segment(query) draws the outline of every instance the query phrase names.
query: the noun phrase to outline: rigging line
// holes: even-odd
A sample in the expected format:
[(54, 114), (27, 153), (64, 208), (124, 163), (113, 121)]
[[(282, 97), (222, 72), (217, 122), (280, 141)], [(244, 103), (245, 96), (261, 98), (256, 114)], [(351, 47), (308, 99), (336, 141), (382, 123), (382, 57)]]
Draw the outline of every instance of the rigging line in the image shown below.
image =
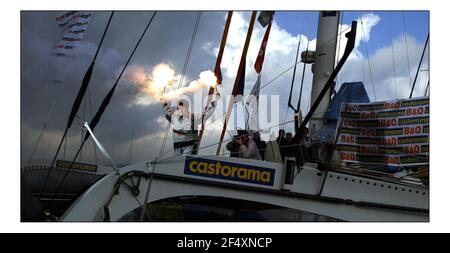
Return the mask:
[(424, 43), (424, 48), (421, 56), (417, 70), (413, 84), (411, 90), (409, 97), (410, 98), (412, 97), (415, 86), (417, 79), (421, 66), (426, 49), (429, 41), (429, 33), (428, 33), (425, 44)]
[(185, 75), (190, 57), (194, 43), (196, 36), (198, 27), (202, 13), (200, 10), (197, 15), (196, 22), (195, 22), (193, 34), (191, 38), (190, 45), (189, 45), (185, 63), (184, 64), (182, 72), (182, 75), (179, 82), (178, 87), (179, 88), (182, 86)]
[[(220, 121), (221, 119), (222, 125), (224, 122), (224, 120), (226, 113), (225, 111), (224, 113), (219, 116), (221, 117), (217, 117)], [(205, 127), (210, 125), (211, 124), (213, 124), (216, 120), (214, 119), (209, 121), (211, 122), (208, 124), (205, 124)], [(232, 137), (232, 136), (231, 132), (227, 129), (227, 132), (230, 137)]]
[(428, 47), (427, 62), (428, 69), (427, 70), (427, 86), (425, 90), (425, 93), (428, 88), (430, 79), (430, 60), (429, 62), (430, 58), (429, 60), (430, 54), (430, 47)]
[(30, 166), (29, 165), (33, 157), (39, 143), (44, 132), (46, 128), (47, 123), (45, 122), (41, 131), (39, 135), (35, 145), (33, 149), (29, 159), (28, 160), (26, 164), (26, 166)]
[[(222, 124), (226, 121), (225, 120), (226, 112), (224, 112), (219, 119), (221, 120)], [(227, 132), (230, 137), (231, 139), (232, 137), (232, 135), (229, 129), (226, 129)], [(213, 122), (213, 121), (209, 123), (212, 124)], [(205, 125), (205, 127), (209, 125), (209, 124), (207, 125)], [(234, 110), (234, 105), (233, 108)]]
[(67, 139), (69, 138), (65, 138), (64, 143), (63, 158), (64, 161), (66, 157), (67, 142)]
[(168, 122), (165, 130), (164, 139), (163, 137), (163, 142), (160, 149), (160, 155), (164, 152), (165, 146), (167, 140), (170, 127), (171, 126), (169, 122)]
[(428, 79), (427, 84), (425, 91), (426, 92), (429, 88), (430, 77), (430, 73), (428, 71), (427, 74), (427, 81)]
[(320, 92), (317, 97), (312, 104), (306, 116), (304, 121), (302, 122), (300, 128), (299, 126), (300, 131), (296, 131), (299, 133), (299, 137), (301, 140), (304, 133), (303, 131), (314, 113), (315, 113), (321, 101), (329, 90), (332, 85), (334, 86), (334, 79), (343, 66), (353, 50), (355, 45), (355, 41), (357, 25), (357, 21), (352, 21), (351, 30), (346, 36), (348, 38), (343, 56), (340, 60), (338, 64), (330, 75), (322, 90)]
[[(163, 140), (160, 150), (160, 156), (164, 151), (164, 150), (166, 143), (170, 127), (170, 123), (168, 121), (166, 127)], [(163, 95), (165, 93), (166, 89), (166, 87), (164, 87), (163, 91)], [(164, 119), (166, 117), (163, 117), (163, 121)]]
[(95, 59), (96, 60), (99, 53), (100, 49), (105, 37), (106, 33), (106, 31), (107, 31), (111, 21), (114, 14), (114, 11), (112, 11), (110, 16), (105, 30), (103, 34), (98, 47), (94, 56), (93, 60), (95, 63)]
[[(57, 96), (53, 96), (52, 101), (52, 103), (49, 110), (47, 112), (44, 123), (37, 140), (32, 152), (26, 164), (29, 165), (29, 164), (32, 160), (43, 135), (44, 135), (50, 116), (52, 113), (55, 107)], [(56, 92), (55, 93), (56, 95)]]
[[(226, 123), (225, 122), (225, 117), (226, 113), (225, 113), (218, 119), (220, 119), (222, 124)], [(230, 136), (230, 140), (229, 138), (230, 141), (233, 137), (233, 136), (230, 131), (229, 129), (226, 129), (227, 134)], [(216, 143), (214, 145), (218, 144), (220, 143)], [(201, 148), (197, 149), (200, 150), (200, 149)]]
[[(314, 14), (315, 13), (311, 12), (310, 21), (310, 32), (312, 37), (313, 29), (313, 25), (314, 21), (313, 16), (314, 18)], [(309, 96), (308, 105), (307, 103), (307, 108), (311, 107), (310, 106), (311, 96)], [(348, 29), (348, 28), (344, 30), (339, 34), (337, 35), (339, 36)], [(307, 46), (309, 46), (309, 40), (308, 38), (308, 42)], [(292, 120), (291, 122), (295, 121), (296, 120)], [(267, 83), (266, 87), (268, 85)], [(265, 87), (264, 85), (263, 89)], [(329, 42), (325, 43), (326, 44)], [(304, 68), (305, 70), (305, 65)], [(332, 38), (331, 40), (333, 40)], [(290, 123), (289, 121), (288, 123)], [(319, 14), (320, 16), (320, 13)]]
[(364, 84), (365, 82), (365, 62), (364, 57), (361, 58), (362, 72), (362, 78)]
[(285, 122), (287, 118), (288, 113), (289, 109), (288, 111), (289, 107), (287, 107), (285, 112), (284, 121)]
[(370, 62), (370, 57), (368, 52), (366, 40), (365, 36), (364, 27), (362, 16), (362, 12), (360, 12), (360, 18), (362, 34), (363, 40), (362, 40), (364, 45), (367, 58), (367, 60), (369, 71), (370, 78), (373, 92), (374, 97), (374, 101), (376, 101), (377, 100), (374, 85), (373, 76), (371, 67)]
[[(299, 53), (301, 44), (301, 28), (299, 34), (299, 39), (296, 53), (296, 57), (294, 62), (294, 66), (292, 78), (290, 90), (288, 101), (288, 108), (292, 108), (296, 113), (299, 109), (297, 106), (296, 110), (291, 103), (293, 87), (295, 82), (295, 78), (296, 72), (297, 64), (295, 64), (298, 60)], [(287, 112), (286, 113), (287, 115)]]
[[(89, 125), (92, 132), (100, 120), (113, 95), (116, 88), (124, 72), (132, 58), (139, 45), (147, 31), (155, 16), (157, 12), (156, 10), (151, 17), (139, 39), (136, 44), (127, 61), (122, 69), (113, 86), (107, 94), (103, 100), (97, 112)], [(68, 174), (80, 152), (84, 144), (90, 136), (90, 132), (86, 132), (86, 134), (83, 142), (78, 149), (78, 150), (69, 167), (65, 173), (57, 188), (56, 189), (55, 194), (58, 193), (66, 178)], [(50, 203), (50, 207), (51, 207), (54, 199), (52, 199)]]
[[(297, 110), (300, 111), (301, 111), (301, 102), (303, 90), (304, 84), (304, 79), (306, 72), (306, 62), (304, 62), (303, 65), (302, 76), (300, 90), (299, 98), (297, 106)], [(309, 48), (309, 40), (307, 41), (306, 52), (308, 52)]]
[[(88, 102), (84, 99), (82, 103), (83, 103), (83, 118), (86, 119), (86, 102)], [(85, 132), (83, 127), (82, 126), (80, 133), (80, 146), (83, 140), (83, 133)], [(79, 162), (82, 162), (82, 159), (83, 149), (80, 153), (79, 158)], [(89, 95), (89, 91), (87, 88), (86, 93), (88, 97)]]
[(112, 18), (114, 14), (114, 11), (112, 11), (107, 23), (93, 59), (90, 65), (83, 78), (82, 83), (74, 102), (71, 109), (63, 135), (60, 141), (56, 152), (54, 156), (49, 170), (46, 176), (44, 183), (40, 192), (39, 196), (40, 198), (43, 192), (44, 192), (48, 182), (48, 180), (53, 170), (54, 165), (59, 153), (64, 140), (65, 139), (69, 129), (71, 126), (76, 115), (78, 111), (92, 76), (94, 65), (99, 52), (104, 40), (106, 34), (111, 22)]
[[(188, 49), (185, 62), (184, 63), (181, 76), (178, 84), (178, 88), (182, 88), (181, 87), (183, 83), (190, 57), (194, 43), (196, 36), (202, 12), (203, 11), (199, 11), (194, 25), (194, 29), (192, 35)], [(163, 151), (164, 151), (166, 143), (167, 143), (168, 133), (170, 129), (170, 122), (168, 122), (167, 125), (165, 132), (164, 138), (161, 146), (160, 153), (161, 155)]]
[[(88, 92), (88, 102), (89, 104), (90, 118), (94, 117), (93, 116), (92, 103), (91, 98), (91, 94), (92, 93)], [(97, 154), (95, 142), (96, 141), (92, 140), (92, 144), (94, 152), (95, 164), (98, 164)], [(89, 92), (89, 87), (88, 90)]]
[[(301, 62), (302, 61), (298, 61), (297, 63), (289, 67), (278, 75), (272, 79), (264, 85), (262, 86), (260, 90), (264, 89), (266, 87), (280, 77), (286, 73), (290, 70), (296, 65), (300, 64)], [(332, 42), (335, 39), (330, 39), (329, 41), (323, 44), (324, 45), (325, 45)], [(340, 33), (343, 33), (352, 27), (349, 27), (345, 29)], [(338, 36), (340, 35), (339, 33)]]
[[(344, 33), (348, 30), (351, 29), (351, 26), (349, 26), (338, 33), (338, 32), (331, 38), (327, 41), (323, 43), (320, 45), (316, 46), (316, 52), (323, 48), (324, 48), (330, 44), (335, 43), (333, 42), (337, 41), (338, 37)], [(345, 34), (344, 35), (345, 37)]]
[[(429, 91), (429, 87), (430, 81), (428, 78), (427, 86), (426, 87), (424, 96), (427, 96), (427, 92), (428, 90)], [(429, 92), (428, 92), (428, 96), (429, 96)]]
[(309, 97), (308, 102), (307, 108), (310, 108), (311, 104), (311, 97)]
[[(334, 64), (334, 67), (338, 64), (340, 56), (340, 48), (342, 36), (338, 36), (337, 56), (336, 57), (335, 56), (336, 60)], [(339, 19), (338, 23), (339, 25), (338, 34), (341, 34), (343, 18), (344, 11), (340, 11), (339, 14)], [(336, 74), (336, 78), (335, 81), (336, 85), (335, 89), (338, 90), (337, 84), (338, 86), (338, 82), (339, 74), (340, 74), (339, 72), (337, 76)]]
[(391, 14), (390, 12), (388, 18), (389, 24), (389, 28), (391, 41), (392, 61), (393, 71), (394, 79), (395, 97), (397, 100), (398, 98), (397, 88), (396, 71), (395, 61), (394, 50), (394, 46), (392, 26)]
[[(367, 83), (365, 82), (366, 80), (365, 69), (365, 65), (364, 52), (362, 53), (363, 55), (363, 57), (361, 57), (362, 74), (362, 76), (363, 84)], [(372, 85), (373, 91), (374, 93), (374, 88)], [(364, 41), (363, 42), (364, 44)]]
[(412, 86), (411, 71), (410, 62), (409, 53), (407, 37), (407, 31), (406, 27), (405, 14), (403, 10), (402, 13), (402, 19), (403, 25), (404, 35), (406, 50), (406, 54), (408, 65), (408, 76), (410, 84), (410, 86)]
[(297, 62), (297, 63), (292, 66), (291, 66), (282, 72), (277, 76), (268, 82), (263, 86), (262, 86), (260, 90), (264, 89), (267, 86), (280, 77), (290, 70), (296, 65), (302, 62), (300, 61)]
[[(366, 77), (365, 72), (365, 65), (364, 54), (363, 52), (363, 57), (361, 57), (362, 72), (362, 76), (363, 84), (365, 84)], [(372, 84), (373, 93), (374, 92), (374, 88)]]
[(250, 114), (248, 109), (245, 105), (243, 101), (242, 102), (242, 103), (245, 109), (244, 115), (245, 117), (245, 130), (249, 130), (248, 125), (249, 120), (250, 118)]

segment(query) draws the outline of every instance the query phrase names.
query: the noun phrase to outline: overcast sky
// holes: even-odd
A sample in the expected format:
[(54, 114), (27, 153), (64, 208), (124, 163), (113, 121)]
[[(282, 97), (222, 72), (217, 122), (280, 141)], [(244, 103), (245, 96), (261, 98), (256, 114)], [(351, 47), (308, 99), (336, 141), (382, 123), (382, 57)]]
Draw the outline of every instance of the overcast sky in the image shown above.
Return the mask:
[[(74, 51), (73, 56), (65, 65), (57, 64), (51, 54), (51, 49), (62, 36), (62, 32), (54, 20), (62, 12), (21, 12), (21, 149), (22, 163), (29, 158), (44, 123), (47, 122), (47, 127), (35, 152), (34, 158), (50, 159), (55, 152), (66, 123), (67, 117), (86, 70), (94, 54), (109, 16), (110, 12), (95, 12), (90, 21), (87, 32), (79, 46)], [(337, 79), (337, 86), (344, 82), (363, 81), (370, 99), (379, 101), (408, 97), (428, 31), (428, 12), (343, 12), (342, 30), (346, 29), (353, 20), (359, 20), (356, 47)], [(140, 92), (138, 88), (124, 79), (119, 85), (110, 104), (94, 132), (117, 163), (128, 163), (130, 158), (130, 140), (134, 140), (131, 162), (153, 159), (159, 154), (167, 123), (163, 117), (161, 105)], [(88, 121), (97, 109), (101, 101), (112, 85), (153, 12), (116, 12), (97, 60), (89, 90), (78, 115)], [(162, 62), (170, 64), (179, 75), (182, 71), (198, 12), (158, 12), (153, 22), (130, 63), (130, 69), (137, 66), (151, 70), (152, 66)], [(305, 49), (308, 40), (311, 49), (315, 48), (317, 12), (290, 12), (276, 12), (267, 50), (262, 75), (262, 86), (294, 64), (298, 39), (302, 38), (301, 48)], [(188, 65), (185, 80), (190, 81), (196, 79), (202, 70), (213, 70), (227, 12), (202, 12), (197, 34)], [(223, 83), (221, 94), (229, 94), (237, 71), (251, 12), (234, 12), (222, 63)], [(246, 95), (250, 91), (256, 79), (253, 65), (265, 30), (256, 22), (247, 58)], [(262, 95), (273, 94), (287, 99), (293, 71), (289, 71), (261, 91)], [(75, 123), (69, 133), (65, 158), (71, 160), (80, 142), (81, 127)], [(300, 108), (305, 114), (309, 105), (309, 97), (312, 75), (308, 65)], [(420, 71), (415, 96), (424, 95), (428, 75), (426, 71)], [(292, 119), (293, 113), (286, 109), (286, 99), (280, 99), (280, 122)], [(93, 144), (89, 141), (83, 150), (82, 161), (94, 162)], [(207, 146), (217, 142), (220, 131), (207, 131), (202, 146)], [(60, 68), (64, 69), (64, 84), (53, 84), (54, 72)], [(300, 88), (301, 68), (299, 64), (295, 87), (297, 96)], [(172, 149), (170, 130), (165, 150)], [(204, 149), (204, 153), (214, 153), (215, 147)], [(427, 52), (423, 66), (428, 69)], [(286, 129), (292, 132), (293, 126), (287, 125)], [(346, 46), (343, 40), (340, 51)], [(103, 161), (98, 152), (98, 162)]]

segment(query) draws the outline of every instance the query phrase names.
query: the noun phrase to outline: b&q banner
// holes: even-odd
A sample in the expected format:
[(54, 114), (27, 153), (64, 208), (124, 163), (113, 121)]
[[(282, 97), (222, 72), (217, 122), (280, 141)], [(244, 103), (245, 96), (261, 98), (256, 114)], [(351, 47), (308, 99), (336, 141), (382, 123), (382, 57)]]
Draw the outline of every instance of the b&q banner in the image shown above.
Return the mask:
[(340, 116), (336, 133), (336, 147), (339, 152), (340, 160), (348, 162), (378, 164), (385, 164), (393, 166), (411, 166), (428, 164), (429, 146), (429, 98), (417, 98), (382, 102), (368, 103), (343, 103), (341, 106)]

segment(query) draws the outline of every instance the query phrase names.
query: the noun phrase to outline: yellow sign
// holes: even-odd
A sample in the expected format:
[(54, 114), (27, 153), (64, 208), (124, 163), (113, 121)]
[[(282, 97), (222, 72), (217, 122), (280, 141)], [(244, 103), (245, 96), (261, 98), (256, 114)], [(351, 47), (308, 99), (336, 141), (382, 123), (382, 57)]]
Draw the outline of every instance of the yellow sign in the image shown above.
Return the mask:
[(274, 184), (275, 170), (270, 168), (266, 168), (221, 161), (198, 158), (187, 157), (186, 160), (184, 173), (188, 175), (193, 175), (241, 182), (256, 184), (273, 186)]
[(57, 167), (61, 168), (77, 170), (91, 172), (96, 172), (97, 170), (97, 166), (95, 165), (80, 163), (74, 162), (71, 167), (71, 162), (69, 161), (58, 160), (56, 164)]

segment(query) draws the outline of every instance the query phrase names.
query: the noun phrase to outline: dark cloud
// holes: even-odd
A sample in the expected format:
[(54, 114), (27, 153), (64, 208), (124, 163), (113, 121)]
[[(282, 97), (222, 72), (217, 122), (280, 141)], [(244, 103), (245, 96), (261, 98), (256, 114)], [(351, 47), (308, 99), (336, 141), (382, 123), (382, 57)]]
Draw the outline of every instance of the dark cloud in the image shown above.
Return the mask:
[[(21, 146), (22, 162), (28, 158), (42, 126), (48, 115), (47, 130), (41, 142), (37, 154), (49, 159), (56, 150), (57, 140), (62, 133), (68, 114), (79, 88), (84, 74), (94, 54), (109, 16), (110, 12), (95, 12), (88, 26), (88, 30), (81, 43), (74, 52), (74, 58), (63, 64), (56, 63), (54, 57), (50, 56), (52, 48), (62, 35), (54, 19), (61, 12), (21, 12), (21, 109), (22, 139)], [(160, 104), (138, 105), (133, 102), (139, 91), (131, 84), (123, 81), (119, 85), (112, 100), (95, 132), (107, 148), (119, 163), (127, 159), (128, 155), (122, 150), (124, 145), (129, 145), (131, 133), (135, 131), (136, 140), (162, 132), (165, 128), (164, 124), (158, 123), (162, 115), (162, 110)], [(78, 116), (90, 120), (90, 107), (94, 114), (103, 98), (113, 84), (153, 12), (116, 12), (114, 16), (97, 61), (91, 81), (89, 91), (91, 107), (87, 96), (85, 100), (86, 104), (81, 106)], [(149, 70), (158, 63), (166, 62), (175, 68), (177, 74), (181, 74), (198, 12), (159, 12), (153, 22), (130, 63), (146, 66)], [(209, 12), (203, 13), (186, 73), (188, 77), (196, 78), (199, 72), (214, 67), (215, 57), (204, 50), (205, 45), (217, 46), (220, 41), (222, 30), (217, 27), (223, 27), (225, 12)], [(59, 69), (64, 71), (64, 84), (53, 84), (54, 72)], [(76, 146), (74, 140), (79, 139), (80, 127), (75, 125), (71, 131), (72, 146)], [(148, 150), (143, 151), (137, 150), (137, 157), (151, 158), (155, 152)], [(159, 150), (161, 141), (151, 143), (150, 149)], [(51, 110), (52, 100), (55, 99), (55, 107)]]

